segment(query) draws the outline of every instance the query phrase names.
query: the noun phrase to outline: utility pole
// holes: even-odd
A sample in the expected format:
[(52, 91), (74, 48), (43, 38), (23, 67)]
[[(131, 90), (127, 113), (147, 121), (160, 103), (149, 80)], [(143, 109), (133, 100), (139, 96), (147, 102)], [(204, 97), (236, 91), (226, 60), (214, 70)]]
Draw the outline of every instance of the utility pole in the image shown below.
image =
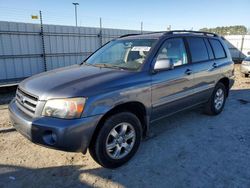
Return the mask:
[(100, 48), (102, 45), (102, 18), (100, 17), (99, 21), (100, 27), (100, 31), (98, 37), (99, 35), (100, 41)]
[(75, 18), (76, 28), (77, 26), (77, 5), (78, 7), (79, 3), (72, 3), (75, 7)]
[(141, 22), (141, 35), (143, 32), (143, 22)]

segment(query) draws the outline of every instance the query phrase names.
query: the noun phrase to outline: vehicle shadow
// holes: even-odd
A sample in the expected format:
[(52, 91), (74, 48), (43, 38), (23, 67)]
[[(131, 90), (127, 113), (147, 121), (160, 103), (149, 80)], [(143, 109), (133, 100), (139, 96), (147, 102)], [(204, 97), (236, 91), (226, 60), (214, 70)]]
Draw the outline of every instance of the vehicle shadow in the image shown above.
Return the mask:
[[(186, 123), (181, 123), (186, 121), (189, 122), (192, 118), (192, 123), (196, 124), (195, 123), (196, 119), (202, 118), (203, 119), (216, 119), (221, 116), (220, 115), (216, 116), (212, 116), (205, 114), (203, 108), (204, 108), (202, 105), (198, 107), (193, 109), (186, 110), (182, 112), (177, 113), (173, 115), (162, 119), (152, 124), (151, 129), (151, 133), (147, 139), (146, 140), (150, 139), (161, 134), (163, 134), (172, 129), (176, 129), (176, 128), (185, 126)], [(231, 91), (230, 89), (230, 94), (226, 101), (225, 108), (222, 114), (226, 115), (226, 113), (230, 113), (231, 109), (232, 108), (236, 106), (248, 104), (250, 104), (250, 89), (233, 89)], [(249, 87), (250, 88), (250, 84)]]
[(219, 116), (208, 116), (203, 114), (201, 109), (189, 110), (161, 120), (155, 123), (152, 128), (152, 135), (143, 142), (136, 156), (130, 162), (115, 170), (105, 169), (99, 166), (93, 167), (86, 163), (85, 165), (56, 166), (43, 168), (29, 168), (24, 166), (0, 164), (0, 187), (81, 187), (165, 187), (228, 187), (232, 186), (237, 187), (243, 187), (249, 185), (250, 169), (249, 170), (250, 140), (249, 118), (250, 104), (250, 89), (243, 90), (232, 90), (229, 97), (224, 110)]
[[(103, 180), (106, 182), (111, 181), (107, 184), (114, 185), (116, 184), (112, 182), (112, 176), (107, 175), (103, 175), (103, 171), (109, 171), (103, 168), (87, 169), (89, 170), (83, 169), (83, 166), (74, 165), (70, 166), (63, 166), (44, 168), (30, 169), (32, 168), (23, 167), (8, 165), (0, 165), (0, 187), (59, 187), (87, 187), (100, 186)], [(89, 175), (86, 179), (84, 175)], [(84, 176), (81, 178), (79, 177)]]

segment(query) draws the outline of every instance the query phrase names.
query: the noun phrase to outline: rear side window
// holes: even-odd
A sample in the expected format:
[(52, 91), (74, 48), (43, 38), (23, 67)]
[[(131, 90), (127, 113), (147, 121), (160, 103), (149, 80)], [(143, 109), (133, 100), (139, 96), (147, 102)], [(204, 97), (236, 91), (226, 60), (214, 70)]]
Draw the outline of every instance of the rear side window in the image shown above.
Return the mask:
[(213, 49), (214, 53), (216, 59), (223, 58), (227, 57), (226, 56), (225, 51), (222, 45), (219, 40), (213, 39), (209, 39), (210, 42)]
[(187, 40), (189, 47), (191, 55), (192, 62), (197, 62), (209, 60), (209, 56), (207, 50), (207, 48), (203, 39), (204, 38), (194, 37), (191, 37), (187, 38)]

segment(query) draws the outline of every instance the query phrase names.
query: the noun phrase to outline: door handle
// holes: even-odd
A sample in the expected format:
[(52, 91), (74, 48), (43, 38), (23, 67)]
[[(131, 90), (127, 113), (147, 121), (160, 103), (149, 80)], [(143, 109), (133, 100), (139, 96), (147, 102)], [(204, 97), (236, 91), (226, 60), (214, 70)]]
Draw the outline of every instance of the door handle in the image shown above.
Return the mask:
[(189, 75), (192, 74), (192, 70), (191, 69), (187, 69), (185, 72), (185, 74)]
[(213, 66), (213, 68), (217, 68), (218, 67), (217, 63), (215, 63), (211, 66)]

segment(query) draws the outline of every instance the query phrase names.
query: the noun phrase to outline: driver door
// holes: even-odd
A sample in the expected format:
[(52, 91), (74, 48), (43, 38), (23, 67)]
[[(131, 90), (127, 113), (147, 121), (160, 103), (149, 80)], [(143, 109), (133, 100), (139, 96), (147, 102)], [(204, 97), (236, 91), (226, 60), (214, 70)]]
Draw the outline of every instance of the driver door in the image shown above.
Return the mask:
[(185, 46), (184, 42), (182, 38), (170, 38), (165, 41), (161, 47), (155, 59), (155, 61), (162, 59), (166, 59), (174, 64), (174, 68), (169, 70), (165, 70), (159, 71), (152, 75), (152, 112), (151, 121), (156, 120), (186, 108), (192, 105), (193, 101), (192, 94), (193, 94), (194, 78), (192, 71), (192, 66), (188, 60)]

